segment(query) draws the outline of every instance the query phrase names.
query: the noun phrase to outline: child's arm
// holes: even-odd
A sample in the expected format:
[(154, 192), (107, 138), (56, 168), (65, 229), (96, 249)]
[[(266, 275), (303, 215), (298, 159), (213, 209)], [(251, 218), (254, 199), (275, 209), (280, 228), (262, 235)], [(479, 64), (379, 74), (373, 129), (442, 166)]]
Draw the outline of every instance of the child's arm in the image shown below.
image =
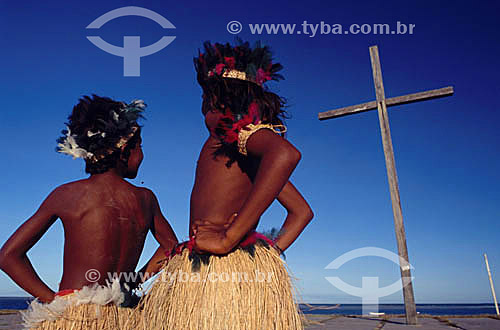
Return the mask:
[[(284, 206), (287, 211), (287, 216), (278, 236), (275, 242), (275, 246), (283, 252), (285, 250), (294, 242), (306, 226), (312, 219), (314, 215), (310, 207), (298, 190), (293, 185), (289, 180), (276, 199)], [(208, 220), (200, 220), (195, 221), (196, 229), (197, 227), (195, 234), (204, 231), (208, 231), (212, 233), (223, 233), (230, 224), (229, 222), (225, 227), (216, 226)]]
[(278, 197), (278, 200), (288, 212), (286, 219), (280, 231), (280, 233), (275, 243), (276, 246), (282, 251), (286, 250), (297, 238), (306, 226), (312, 219), (314, 215), (310, 207), (298, 190), (294, 186), (290, 181), (283, 188)]
[(158, 273), (161, 267), (167, 258), (164, 250), (161, 245), (160, 245), (154, 254), (150, 259), (138, 272), (139, 276), (137, 277), (136, 281), (132, 287), (136, 287), (140, 284), (146, 281), (152, 277), (157, 273)]
[(166, 258), (166, 253), (172, 250), (177, 245), (178, 241), (174, 232), (170, 225), (163, 215), (160, 208), (158, 201), (154, 193), (148, 190), (151, 200), (153, 211), (153, 221), (151, 229), (152, 234), (160, 245), (155, 253), (146, 264), (139, 272), (143, 274), (141, 280), (146, 280), (158, 272)]
[(260, 217), (278, 195), (283, 188), (299, 161), (301, 156), (299, 151), (286, 140), (268, 129), (261, 129), (250, 136), (246, 145), (249, 155), (256, 157), (260, 159), (260, 164), (254, 180), (253, 186), (248, 197), (235, 220), (227, 231), (216, 233), (202, 230), (196, 234), (196, 248), (200, 250), (220, 254), (228, 253), (252, 228), (254, 228)]
[(19, 227), (3, 246), (0, 250), (0, 268), (22, 288), (30, 294), (38, 298), (43, 302), (49, 302), (53, 300), (54, 296), (54, 292), (39, 278), (26, 254), (31, 248), (45, 233), (49, 228), (58, 218), (56, 210), (59, 203), (58, 192), (59, 187), (51, 193), (42, 204), (35, 214)]

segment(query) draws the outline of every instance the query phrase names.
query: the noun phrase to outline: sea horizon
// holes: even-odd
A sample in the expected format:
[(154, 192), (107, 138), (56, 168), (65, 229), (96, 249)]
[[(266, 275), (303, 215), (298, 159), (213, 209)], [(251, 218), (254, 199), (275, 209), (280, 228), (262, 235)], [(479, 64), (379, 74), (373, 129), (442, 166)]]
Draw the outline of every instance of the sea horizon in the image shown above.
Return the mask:
[[(485, 304), (494, 306), (494, 303), (489, 301), (470, 301), (466, 302), (446, 301), (423, 301), (421, 302), (416, 302), (417, 305), (421, 304), (422, 305), (436, 304), (443, 305), (480, 305)], [(361, 304), (361, 302), (345, 301), (340, 300), (340, 301), (329, 300), (329, 301), (316, 300), (304, 301), (304, 298), (299, 304), (324, 305), (333, 305), (337, 304), (350, 305), (356, 305)], [(30, 299), (34, 299), (34, 296), (23, 295), (19, 294), (19, 295), (14, 294), (12, 295), (0, 295), (0, 299), (9, 298), (19, 299), (21, 298)], [(379, 304), (382, 305), (391, 305), (404, 304), (404, 301), (380, 301)]]

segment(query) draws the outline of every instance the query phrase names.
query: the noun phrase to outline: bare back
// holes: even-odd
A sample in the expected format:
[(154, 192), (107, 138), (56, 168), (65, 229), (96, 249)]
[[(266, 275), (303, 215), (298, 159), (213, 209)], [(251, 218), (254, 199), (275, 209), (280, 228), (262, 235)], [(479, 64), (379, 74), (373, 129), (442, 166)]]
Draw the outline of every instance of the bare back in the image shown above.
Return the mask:
[[(257, 167), (256, 164), (247, 163), (244, 171), (236, 161), (228, 168), (226, 164), (229, 158), (221, 155), (214, 158), (213, 153), (218, 145), (218, 140), (213, 137), (209, 137), (202, 148), (198, 161), (197, 166), (194, 186), (191, 194), (190, 209), (190, 233), (192, 233), (194, 219), (211, 219), (216, 224), (225, 225), (233, 213), (238, 212), (243, 205), (251, 190), (253, 185), (252, 181)], [(247, 161), (252, 162), (249, 158)]]
[(151, 199), (146, 189), (136, 187), (121, 178), (105, 175), (94, 175), (89, 178), (64, 185), (58, 189), (61, 205), (58, 215), (63, 223), (65, 235), (63, 275), (59, 290), (79, 288), (92, 282), (84, 275), (90, 270), (97, 270), (100, 275), (98, 283), (104, 284), (108, 277), (108, 273), (121, 272), (133, 272), (140, 257), (147, 233), (151, 225), (153, 215), (151, 209)]

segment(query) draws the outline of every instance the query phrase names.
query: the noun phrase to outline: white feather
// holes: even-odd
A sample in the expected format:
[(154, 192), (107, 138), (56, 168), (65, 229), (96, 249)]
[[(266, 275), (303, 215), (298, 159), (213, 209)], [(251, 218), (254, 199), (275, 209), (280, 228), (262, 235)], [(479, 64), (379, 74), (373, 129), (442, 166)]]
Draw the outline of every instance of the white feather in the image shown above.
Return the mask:
[(112, 111), (112, 115), (115, 122), (118, 122), (119, 120), (119, 115), (114, 111)]
[(58, 144), (59, 149), (58, 152), (70, 155), (74, 158), (73, 159), (79, 158), (83, 158), (85, 159), (90, 158), (94, 155), (93, 154), (84, 149), (79, 147), (79, 146), (76, 142), (75, 138), (71, 133), (71, 132), (68, 126), (67, 128), (66, 139), (61, 143)]
[(48, 304), (40, 303), (37, 298), (31, 303), (26, 311), (21, 311), (23, 321), (26, 329), (37, 327), (40, 322), (47, 321), (52, 321), (61, 317), (69, 306), (77, 306), (83, 304), (94, 304), (103, 306), (112, 303), (118, 306), (123, 302), (125, 298), (118, 280), (114, 279), (111, 284), (104, 286), (96, 284), (92, 286), (86, 286), (72, 294), (67, 296), (56, 296), (54, 300)]
[(142, 99), (136, 99), (138, 100), (133, 100), (128, 106), (128, 107), (139, 108), (141, 111), (145, 109), (147, 107)]
[(90, 137), (100, 134), (102, 133), (100, 132), (101, 131), (93, 132), (89, 130), (87, 133), (87, 136)]

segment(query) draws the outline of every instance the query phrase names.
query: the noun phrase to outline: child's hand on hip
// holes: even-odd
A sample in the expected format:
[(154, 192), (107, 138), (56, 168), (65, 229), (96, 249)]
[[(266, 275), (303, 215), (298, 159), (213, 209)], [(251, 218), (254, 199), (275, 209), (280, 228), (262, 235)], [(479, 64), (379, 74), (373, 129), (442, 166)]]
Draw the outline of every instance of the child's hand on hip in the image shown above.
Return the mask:
[(203, 220), (199, 219), (194, 221), (193, 230), (195, 242), (195, 250), (202, 252), (207, 252), (217, 254), (224, 254), (230, 251), (230, 245), (226, 236), (226, 231), (230, 226), (238, 214), (234, 213), (225, 224), (216, 224), (207, 220)]

